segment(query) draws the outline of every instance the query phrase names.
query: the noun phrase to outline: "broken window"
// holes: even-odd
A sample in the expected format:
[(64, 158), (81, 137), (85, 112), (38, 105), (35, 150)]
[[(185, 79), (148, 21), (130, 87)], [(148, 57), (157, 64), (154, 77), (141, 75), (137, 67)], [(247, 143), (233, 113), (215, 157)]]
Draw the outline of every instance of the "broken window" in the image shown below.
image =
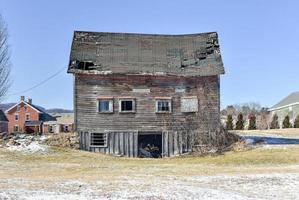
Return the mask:
[(122, 99), (124, 100), (120, 100), (120, 112), (135, 112), (135, 100), (133, 99)]
[(95, 147), (107, 147), (107, 133), (90, 133), (90, 146)]
[(70, 65), (72, 68), (84, 70), (91, 70), (95, 69), (95, 65), (94, 62), (90, 61), (80, 61), (74, 60), (70, 62)]
[(182, 97), (181, 100), (181, 112), (198, 112), (198, 98), (195, 96), (191, 97)]
[(171, 99), (159, 99), (157, 100), (156, 101), (156, 112), (159, 113), (166, 113), (171, 112)]
[(98, 112), (103, 113), (112, 113), (113, 111), (113, 99), (101, 99), (99, 100), (98, 101)]

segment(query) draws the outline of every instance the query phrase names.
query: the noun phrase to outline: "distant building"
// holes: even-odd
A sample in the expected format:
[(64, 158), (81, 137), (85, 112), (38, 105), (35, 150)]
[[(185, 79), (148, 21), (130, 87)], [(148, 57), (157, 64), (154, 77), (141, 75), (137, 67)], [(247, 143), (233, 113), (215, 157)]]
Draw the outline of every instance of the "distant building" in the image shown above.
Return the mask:
[(275, 105), (271, 108), (269, 109), (271, 118), (272, 120), (273, 115), (277, 113), (280, 127), (282, 127), (282, 125), (284, 118), (288, 115), (290, 118), (292, 125), (297, 115), (299, 115), (299, 91), (291, 94)]
[(6, 112), (7, 117), (9, 122), (8, 123), (8, 132), (11, 133), (18, 132), (18, 133), (39, 134), (43, 133), (43, 128), (42, 124), (47, 121), (51, 121), (55, 120), (55, 118), (42, 110), (39, 106), (32, 104), (32, 99), (28, 99), (28, 101), (25, 101), (25, 97), (21, 96), (20, 102), (19, 102), (8, 109)]
[(53, 115), (56, 119), (56, 120), (44, 122), (43, 125), (43, 127), (44, 133), (58, 133), (65, 132), (65, 133), (74, 131), (74, 115), (71, 113), (64, 113), (62, 114), (53, 114)]
[(8, 120), (6, 116), (2, 110), (0, 110), (0, 133), (7, 132), (8, 132)]

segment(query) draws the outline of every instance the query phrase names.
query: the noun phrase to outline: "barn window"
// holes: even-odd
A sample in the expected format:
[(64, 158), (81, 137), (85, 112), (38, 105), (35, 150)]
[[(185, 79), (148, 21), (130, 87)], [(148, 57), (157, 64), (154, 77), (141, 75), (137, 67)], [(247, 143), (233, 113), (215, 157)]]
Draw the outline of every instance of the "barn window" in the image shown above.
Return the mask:
[(198, 112), (198, 98), (196, 96), (192, 96), (190, 97), (182, 97), (181, 100), (181, 112)]
[(120, 112), (126, 113), (130, 112), (129, 113), (135, 112), (135, 100), (133, 99), (121, 99), (119, 102)]
[(111, 98), (109, 99), (99, 99), (98, 102), (98, 112), (101, 113), (112, 113), (113, 111), (113, 99)]
[(15, 121), (18, 121), (19, 119), (19, 115), (17, 114), (15, 114)]
[(157, 99), (156, 102), (156, 112), (159, 113), (170, 113), (171, 111), (171, 99)]
[(90, 146), (95, 147), (107, 147), (107, 133), (90, 133)]

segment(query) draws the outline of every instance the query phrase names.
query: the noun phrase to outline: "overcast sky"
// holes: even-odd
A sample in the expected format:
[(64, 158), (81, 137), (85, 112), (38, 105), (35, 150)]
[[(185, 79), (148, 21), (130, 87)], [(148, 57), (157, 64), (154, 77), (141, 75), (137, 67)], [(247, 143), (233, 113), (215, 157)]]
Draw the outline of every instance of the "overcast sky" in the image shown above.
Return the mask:
[[(290, 93), (299, 90), (299, 1), (283, 0), (279, 1), (253, 0), (248, 1), (232, 0), (206, 0), (182, 1), (168, 0), (135, 1), (113, 0), (106, 1), (94, 0), (77, 1), (73, 0), (25, 0), (0, 0), (0, 12), (8, 25), (13, 67), (11, 77), (13, 83), (10, 93), (15, 93), (31, 87), (65, 67), (64, 71), (45, 84), (22, 95), (33, 98), (34, 103), (47, 108), (59, 107), (72, 109), (73, 105), (73, 84), (72, 75), (65, 73), (69, 57), (72, 36), (74, 30), (109, 32), (127, 32), (171, 34), (194, 33), (218, 31), (222, 56), (226, 71), (225, 75), (221, 76), (221, 106), (238, 103), (251, 102), (258, 102), (265, 106), (271, 106)], [(15, 102), (19, 100), (19, 95), (9, 95), (5, 102)]]

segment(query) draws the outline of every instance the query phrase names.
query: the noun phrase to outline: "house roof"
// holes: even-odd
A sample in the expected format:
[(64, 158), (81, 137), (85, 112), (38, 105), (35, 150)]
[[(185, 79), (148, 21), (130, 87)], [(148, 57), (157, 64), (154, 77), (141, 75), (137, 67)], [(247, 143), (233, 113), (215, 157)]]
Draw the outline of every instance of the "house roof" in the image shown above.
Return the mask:
[(52, 116), (47, 113), (39, 106), (32, 104), (29, 103), (25, 101), (22, 100), (18, 103), (17, 103), (13, 106), (6, 110), (6, 114), (7, 113), (14, 108), (20, 104), (23, 103), (37, 111), (40, 115), (40, 120), (43, 121), (54, 121), (56, 120), (55, 117)]
[(74, 115), (73, 113), (70, 113), (66, 114), (60, 114), (59, 116), (55, 116), (56, 120), (54, 121), (48, 121), (44, 123), (46, 124), (50, 124), (48, 125), (53, 124), (73, 124), (74, 122)]
[(217, 33), (215, 32), (194, 34), (176, 35), (143, 34), (129, 33), (88, 32), (79, 31), (75, 31), (73, 38), (68, 73), (84, 73), (107, 74), (122, 74), (161, 75), (198, 76), (206, 76), (224, 74), (224, 69), (221, 56)]
[(299, 104), (299, 91), (297, 92), (291, 93), (291, 94), (275, 105), (269, 109), (270, 111), (282, 108), (287, 107), (291, 105)]
[(5, 121), (3, 122), (8, 122), (8, 120), (6, 116), (2, 110), (0, 110), (0, 121), (2, 122)]
[(26, 121), (25, 124), (25, 126), (38, 126), (42, 124), (42, 121)]
[(29, 106), (35, 110), (39, 113), (42, 113), (43, 112), (40, 107), (32, 104), (29, 104), (28, 102), (21, 100), (21, 101), (17, 103), (5, 111), (7, 113), (11, 110), (17, 106), (22, 103), (27, 104), (25, 105)]

